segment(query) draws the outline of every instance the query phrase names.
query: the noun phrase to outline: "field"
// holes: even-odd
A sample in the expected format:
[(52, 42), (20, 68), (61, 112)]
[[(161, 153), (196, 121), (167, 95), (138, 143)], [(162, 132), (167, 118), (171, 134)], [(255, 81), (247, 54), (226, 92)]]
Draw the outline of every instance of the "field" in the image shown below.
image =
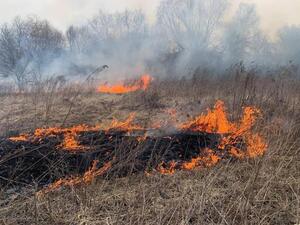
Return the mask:
[[(0, 194), (0, 224), (6, 225), (17, 224), (160, 224), (285, 224), (300, 224), (300, 80), (284, 70), (274, 74), (262, 75), (252, 72), (236, 70), (222, 76), (214, 76), (205, 72), (197, 74), (192, 78), (155, 79), (147, 90), (123, 94), (109, 94), (97, 93), (87, 84), (75, 86), (68, 84), (61, 85), (56, 82), (48, 82), (30, 93), (5, 93), (1, 94), (0, 127), (1, 136), (5, 138), (32, 131), (37, 128), (57, 126), (68, 127), (80, 124), (94, 125), (99, 123), (107, 124), (114, 118), (125, 120), (132, 111), (136, 113), (134, 120), (146, 128), (157, 122), (168, 121), (170, 114), (166, 113), (172, 110), (176, 111), (176, 118), (181, 122), (206, 112), (207, 108), (212, 108), (217, 100), (223, 100), (231, 121), (238, 121), (244, 106), (254, 106), (260, 109), (262, 116), (255, 124), (254, 130), (260, 133), (267, 143), (267, 150), (263, 156), (238, 160), (226, 160), (212, 167), (183, 171), (177, 171), (170, 176), (155, 172), (147, 175), (143, 171), (123, 177), (111, 178), (99, 177), (90, 184), (73, 187), (64, 187), (40, 197), (35, 194), (38, 188), (33, 186), (2, 188)], [(169, 127), (167, 122), (164, 126)]]

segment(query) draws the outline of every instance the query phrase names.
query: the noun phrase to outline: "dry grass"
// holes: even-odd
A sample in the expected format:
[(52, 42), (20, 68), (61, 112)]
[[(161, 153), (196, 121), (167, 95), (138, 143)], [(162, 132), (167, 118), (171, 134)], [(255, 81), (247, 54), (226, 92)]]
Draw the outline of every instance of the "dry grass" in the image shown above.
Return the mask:
[[(113, 180), (98, 179), (90, 186), (62, 190), (50, 194), (39, 200), (34, 195), (34, 190), (22, 190), (12, 193), (2, 191), (0, 201), (0, 224), (148, 224), (225, 224), (300, 224), (300, 80), (285, 74), (261, 77), (249, 72), (220, 77), (214, 77), (204, 74), (199, 74), (192, 79), (156, 81), (147, 93), (135, 93), (122, 96), (82, 93), (72, 101), (72, 89), (64, 89), (58, 93), (44, 92), (36, 97), (32, 95), (5, 95), (1, 97), (0, 125), (2, 134), (8, 134), (14, 131), (25, 131), (41, 126), (61, 125), (67, 114), (65, 126), (81, 123), (93, 124), (99, 122), (107, 122), (113, 117), (124, 118), (132, 111), (137, 111), (137, 118), (144, 126), (156, 120), (163, 120), (167, 117), (164, 112), (167, 108), (175, 108), (179, 113), (179, 119), (183, 120), (204, 111), (207, 107), (213, 105), (216, 99), (224, 99), (232, 119), (237, 119), (243, 106), (250, 105), (258, 106), (264, 115), (256, 127), (268, 140), (268, 151), (264, 157), (245, 161), (228, 161), (206, 170), (186, 172), (179, 172), (171, 176), (138, 174)], [(68, 115), (70, 103), (72, 109)]]

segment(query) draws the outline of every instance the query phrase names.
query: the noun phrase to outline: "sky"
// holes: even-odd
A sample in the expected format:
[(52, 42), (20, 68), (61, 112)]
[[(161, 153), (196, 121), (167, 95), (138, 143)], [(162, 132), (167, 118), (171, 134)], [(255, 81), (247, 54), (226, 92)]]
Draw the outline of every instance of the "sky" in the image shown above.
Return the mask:
[[(120, 11), (127, 9), (140, 9), (144, 11), (149, 19), (152, 20), (155, 16), (155, 10), (161, 0), (0, 0), (0, 24), (11, 21), (16, 16), (36, 15), (44, 19), (48, 19), (53, 25), (61, 30), (65, 30), (70, 24), (79, 24), (86, 21), (100, 9), (111, 12)], [(262, 29), (270, 36), (274, 36), (280, 27), (287, 25), (300, 25), (300, 0), (228, 0), (233, 10), (238, 7), (239, 3), (244, 2), (256, 4), (257, 10), (261, 20)]]

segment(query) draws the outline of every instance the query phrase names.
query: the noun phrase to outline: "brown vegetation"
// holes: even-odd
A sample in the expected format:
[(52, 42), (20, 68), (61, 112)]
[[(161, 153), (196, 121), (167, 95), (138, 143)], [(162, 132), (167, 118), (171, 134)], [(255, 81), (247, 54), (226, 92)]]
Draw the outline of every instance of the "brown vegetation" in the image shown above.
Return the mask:
[(262, 109), (263, 117), (255, 128), (262, 133), (268, 142), (268, 151), (263, 157), (231, 163), (224, 161), (213, 168), (190, 171), (179, 171), (172, 175), (153, 174), (149, 176), (141, 174), (110, 180), (100, 178), (88, 186), (73, 188), (63, 188), (58, 192), (50, 193), (38, 199), (33, 188), (3, 190), (0, 194), (0, 224), (174, 224), (300, 224), (300, 218), (300, 108), (300, 80), (286, 71), (282, 71), (277, 74), (260, 76), (253, 72), (246, 72), (237, 69), (219, 78), (205, 72), (197, 74), (191, 79), (186, 78), (163, 80), (156, 79), (146, 92), (137, 92), (124, 95), (110, 95), (84, 91), (74, 97), (76, 87), (67, 87), (66, 85), (44, 86), (35, 93), (25, 94), (5, 94), (1, 96), (2, 108), (0, 112), (0, 127), (2, 135), (11, 135), (17, 132), (30, 131), (38, 127), (47, 126), (68, 126), (83, 123), (93, 125), (98, 122), (106, 123), (114, 117), (124, 119), (134, 110), (137, 114), (137, 120), (146, 126), (158, 120), (165, 121), (167, 109), (176, 109), (183, 121), (198, 114), (214, 104), (217, 99), (225, 101), (232, 120), (236, 120), (243, 107), (252, 105)]

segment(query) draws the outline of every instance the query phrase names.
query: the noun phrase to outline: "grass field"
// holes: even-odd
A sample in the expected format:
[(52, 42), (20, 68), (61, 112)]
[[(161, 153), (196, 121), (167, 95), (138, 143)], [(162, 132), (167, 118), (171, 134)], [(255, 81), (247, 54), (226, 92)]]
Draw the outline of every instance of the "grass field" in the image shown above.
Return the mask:
[[(40, 198), (35, 197), (35, 189), (29, 188), (2, 190), (0, 194), (0, 224), (112, 224), (181, 224), (300, 224), (300, 80), (284, 72), (274, 75), (262, 76), (249, 72), (235, 72), (221, 77), (213, 76), (204, 73), (190, 78), (155, 80), (147, 90), (121, 95), (112, 95), (97, 93), (85, 87), (61, 86), (47, 83), (41, 88), (26, 94), (5, 93), (1, 95), (0, 124), (0, 132), (2, 136), (9, 136), (47, 126), (70, 126), (80, 124), (108, 123), (113, 118), (124, 119), (132, 112), (136, 112), (136, 121), (146, 127), (158, 121), (166, 121), (168, 117), (167, 109), (176, 109), (178, 120), (182, 121), (195, 116), (213, 106), (217, 99), (224, 101), (231, 120), (236, 122), (244, 106), (255, 106), (261, 110), (263, 116), (256, 124), (254, 129), (260, 132), (267, 141), (268, 147), (266, 154), (262, 157), (235, 161), (225, 161), (211, 168), (191, 171), (179, 171), (172, 175), (162, 175), (157, 173), (147, 176), (143, 172), (122, 178), (110, 179), (99, 178), (90, 185), (73, 188), (63, 188)], [(81, 93), (76, 92), (81, 87)]]

